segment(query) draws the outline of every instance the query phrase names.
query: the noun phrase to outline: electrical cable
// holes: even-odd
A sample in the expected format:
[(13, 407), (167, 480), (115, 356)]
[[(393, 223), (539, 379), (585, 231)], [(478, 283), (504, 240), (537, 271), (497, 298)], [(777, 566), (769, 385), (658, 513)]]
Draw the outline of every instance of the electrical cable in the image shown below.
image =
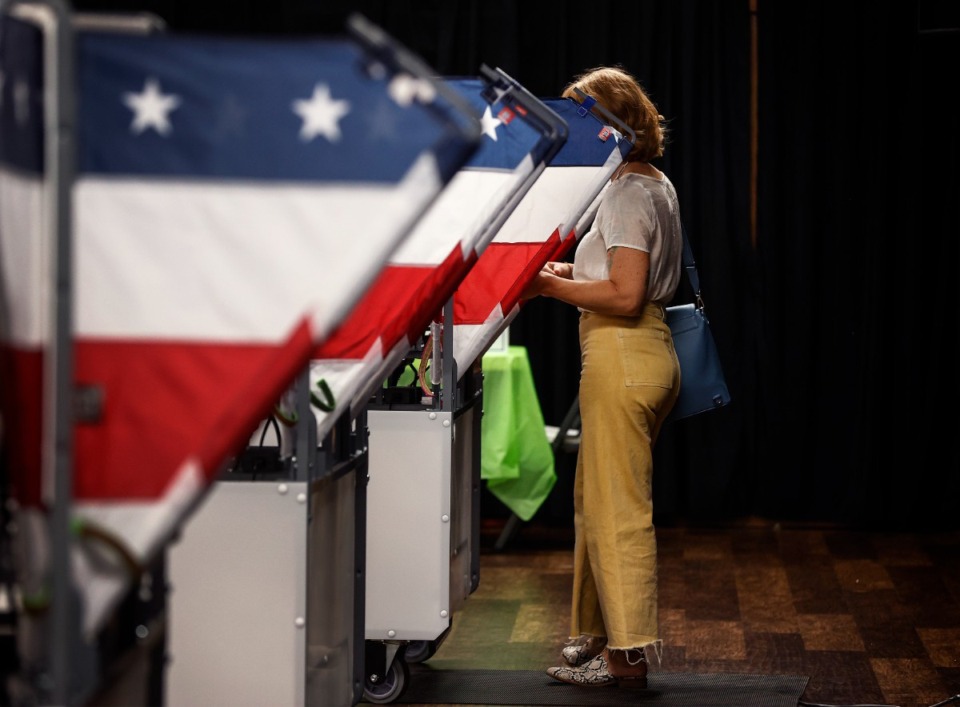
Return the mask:
[(298, 422), (298, 416), (296, 410), (284, 411), (278, 402), (274, 407), (274, 413), (281, 423), (288, 427), (292, 427)]
[(126, 569), (131, 579), (136, 579), (144, 573), (144, 568), (131, 551), (121, 539), (109, 531), (85, 519), (75, 518), (72, 523), (73, 533), (82, 540), (92, 540), (96, 541), (112, 550), (119, 558)]
[(278, 446), (281, 446), (281, 432), (275, 415), (270, 415), (264, 424), (262, 430), (259, 440), (259, 446), (263, 448), (267, 429), (272, 426), (275, 432)]
[(429, 367), (429, 362), (432, 356), (432, 343), (433, 335), (429, 334), (425, 342), (423, 352), (420, 361), (418, 375), (418, 379), (421, 389), (426, 396), (433, 397), (433, 391), (427, 383), (425, 379), (427, 371)]
[(323, 399), (313, 392), (310, 392), (310, 400), (313, 405), (322, 411), (328, 413), (333, 411), (336, 406), (336, 401), (331, 389), (325, 378), (321, 378), (317, 381), (316, 386), (323, 395)]
[[(80, 518), (74, 518), (71, 522), (71, 531), (80, 541), (93, 541), (110, 549), (119, 559), (121, 564), (126, 570), (131, 580), (136, 580), (144, 574), (145, 569), (134, 554), (118, 536), (104, 528), (86, 519)], [(44, 586), (31, 596), (23, 596), (21, 600), (25, 612), (29, 614), (41, 614), (48, 610), (52, 599), (52, 595), (48, 586)]]

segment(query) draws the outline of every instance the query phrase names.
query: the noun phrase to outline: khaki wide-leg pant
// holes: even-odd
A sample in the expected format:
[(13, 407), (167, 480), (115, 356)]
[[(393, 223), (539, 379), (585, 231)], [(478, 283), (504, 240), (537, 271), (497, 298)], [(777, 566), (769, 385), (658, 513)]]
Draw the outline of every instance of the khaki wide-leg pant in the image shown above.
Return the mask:
[(680, 373), (670, 331), (665, 322), (662, 306), (649, 303), (641, 317), (631, 318), (582, 313), (579, 328), (582, 364), (579, 398), (582, 427), (574, 490), (575, 548), (571, 636), (607, 636), (609, 648), (620, 649), (654, 646), (659, 657), (657, 598), (657, 553), (652, 504), (652, 447), (679, 391)]

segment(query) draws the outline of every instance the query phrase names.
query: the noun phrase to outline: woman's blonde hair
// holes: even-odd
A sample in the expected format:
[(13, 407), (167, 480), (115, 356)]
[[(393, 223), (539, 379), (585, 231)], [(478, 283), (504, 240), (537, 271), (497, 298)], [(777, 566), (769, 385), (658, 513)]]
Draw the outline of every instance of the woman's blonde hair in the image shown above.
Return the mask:
[(582, 98), (576, 94), (575, 88), (593, 99), (635, 131), (636, 137), (633, 149), (626, 157), (627, 161), (649, 161), (663, 155), (667, 134), (665, 120), (646, 93), (638, 80), (625, 70), (617, 66), (611, 67), (604, 66), (588, 70), (575, 77), (563, 90), (562, 95), (582, 103)]

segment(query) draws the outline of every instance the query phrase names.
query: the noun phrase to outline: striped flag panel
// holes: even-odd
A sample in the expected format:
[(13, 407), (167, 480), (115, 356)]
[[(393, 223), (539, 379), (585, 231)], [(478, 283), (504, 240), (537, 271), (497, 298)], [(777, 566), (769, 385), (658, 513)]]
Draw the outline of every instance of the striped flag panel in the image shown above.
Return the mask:
[[(4, 385), (4, 422), (17, 419), (27, 433), (12, 440), (15, 473), (27, 481), (19, 500), (38, 505), (51, 498), (40, 482), (42, 460), (54, 452), (44, 447), (42, 372), (50, 355), (74, 355), (75, 385), (88, 405), (73, 434), (74, 514), (78, 527), (89, 526), (140, 561), (150, 557), (170, 538), (231, 454), (242, 447), (259, 419), (309, 361), (312, 352), (346, 316), (436, 196), (477, 148), (480, 129), (474, 116), (449, 99), (435, 79), (396, 68), (382, 51), (373, 52), (359, 39), (272, 40), (85, 32), (77, 36), (77, 175), (72, 184), (73, 313), (72, 352), (53, 351), (50, 314), (53, 172), (45, 173), (43, 125), (44, 89), (42, 56), (43, 34), (30, 24), (5, 15), (0, 46), (0, 240), (4, 301), (9, 304), (11, 325), (4, 330), (4, 361), (17, 385)], [(84, 627), (90, 631), (100, 626), (124, 587), (76, 553), (75, 565), (84, 600)]]

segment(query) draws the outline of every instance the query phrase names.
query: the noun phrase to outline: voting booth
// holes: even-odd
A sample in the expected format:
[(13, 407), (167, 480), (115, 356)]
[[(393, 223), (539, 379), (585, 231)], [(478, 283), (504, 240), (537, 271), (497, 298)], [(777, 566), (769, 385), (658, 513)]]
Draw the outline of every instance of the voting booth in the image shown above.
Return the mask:
[[(453, 391), (439, 410), (416, 399), (429, 388), (416, 385), (404, 400), (398, 387), (392, 402), (383, 394), (368, 406), (371, 451), (368, 496), (367, 674), (366, 701), (385, 703), (397, 700), (410, 673), (407, 664), (429, 659), (441, 645), (456, 614), (479, 581), (479, 486), (483, 479), (484, 419), (512, 414), (513, 399), (493, 409), (486, 405), (484, 356), (520, 310), (522, 292), (546, 261), (562, 258), (592, 219), (598, 196), (630, 148), (632, 136), (611, 127), (616, 121), (611, 115), (609, 124), (569, 99), (549, 99), (542, 102), (567, 125), (566, 138), (538, 177), (501, 223), (444, 308), (441, 327), (431, 341), (443, 343), (431, 356), (443, 358), (441, 393)], [(540, 436), (541, 464), (524, 465), (535, 477), (497, 479), (490, 487), (511, 509), (529, 519), (549, 492), (555, 480), (553, 461), (541, 416), (531, 434)], [(512, 380), (513, 366), (526, 358), (509, 350), (502, 360), (491, 357), (491, 365), (507, 364), (497, 372), (502, 382)], [(470, 197), (461, 199), (457, 208), (469, 209)], [(527, 388), (526, 402), (535, 402), (535, 392)], [(423, 383), (422, 351), (417, 370)]]
[[(268, 677), (281, 693), (314, 704), (351, 704), (360, 698), (362, 618), (342, 609), (358, 605), (357, 519), (362, 517), (366, 427), (343, 429), (329, 445), (305, 425), (296, 461), (229, 484), (221, 477), (267, 411), (305, 373), (312, 352), (342, 323), (418, 218), (476, 148), (480, 129), (475, 116), (420, 63), (358, 17), (345, 37), (282, 42), (167, 34), (161, 22), (75, 16), (60, 2), (9, 2), (0, 14), (0, 254), (0, 277), (8, 324), (2, 331), (4, 443), (10, 483), (16, 590), (17, 689), (26, 703), (77, 704), (104, 690), (118, 663), (148, 646), (160, 671), (170, 647), (169, 697), (201, 670), (206, 686), (242, 687), (262, 649), (295, 660)], [(270, 625), (247, 631), (247, 650), (234, 650), (228, 676), (215, 669), (236, 635), (220, 629), (261, 615)], [(219, 581), (220, 593), (196, 614), (188, 602)], [(192, 647), (215, 635), (222, 639), (199, 656)], [(400, 132), (392, 134), (372, 129), (385, 119)], [(348, 227), (364, 231), (363, 241), (342, 237)], [(256, 566), (278, 569), (273, 585)]]

